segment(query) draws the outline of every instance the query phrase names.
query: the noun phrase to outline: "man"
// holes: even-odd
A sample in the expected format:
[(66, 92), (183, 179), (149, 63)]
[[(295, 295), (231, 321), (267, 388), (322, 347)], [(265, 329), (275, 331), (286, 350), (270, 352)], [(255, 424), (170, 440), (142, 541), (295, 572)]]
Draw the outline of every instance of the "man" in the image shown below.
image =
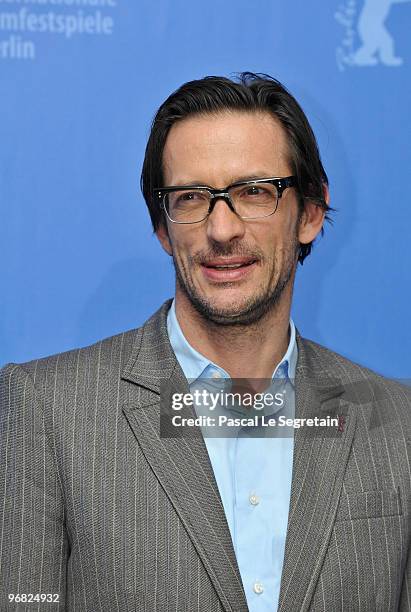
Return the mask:
[[(153, 122), (142, 173), (142, 187), (157, 237), (175, 264), (177, 293), (143, 327), (104, 340), (89, 347), (20, 365), (10, 364), (1, 371), (0, 542), (2, 610), (151, 611), (301, 611), (380, 611), (411, 610), (410, 543), (409, 391), (300, 336), (289, 316), (296, 265), (306, 258), (329, 210), (327, 180), (311, 128), (296, 100), (271, 77), (244, 73), (237, 82), (215, 76), (185, 84), (162, 104)], [(173, 435), (163, 391), (169, 387), (181, 397), (204, 380), (274, 381), (281, 376), (292, 392), (288, 407), (296, 418), (338, 413), (338, 426), (296, 428), (293, 436), (256, 437), (240, 428), (234, 436), (205, 437), (203, 427), (190, 427)], [(55, 603), (26, 603), (28, 596), (53, 596)], [(196, 418), (196, 406), (184, 406), (181, 416)]]

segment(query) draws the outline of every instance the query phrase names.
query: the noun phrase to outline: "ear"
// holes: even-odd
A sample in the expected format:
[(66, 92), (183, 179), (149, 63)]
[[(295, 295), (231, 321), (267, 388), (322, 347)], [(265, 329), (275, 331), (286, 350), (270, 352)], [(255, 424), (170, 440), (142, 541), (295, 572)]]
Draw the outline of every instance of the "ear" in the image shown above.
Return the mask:
[[(303, 244), (308, 244), (314, 240), (321, 230), (323, 225), (326, 211), (324, 209), (317, 205), (315, 201), (311, 201), (308, 199), (305, 201), (304, 210), (301, 215), (298, 236), (299, 242)], [(329, 203), (329, 190), (327, 185), (323, 185), (324, 199), (327, 204)]]
[(163, 222), (161, 222), (156, 232), (156, 235), (167, 254), (171, 256), (172, 254), (172, 250), (171, 243), (169, 237), (167, 225)]

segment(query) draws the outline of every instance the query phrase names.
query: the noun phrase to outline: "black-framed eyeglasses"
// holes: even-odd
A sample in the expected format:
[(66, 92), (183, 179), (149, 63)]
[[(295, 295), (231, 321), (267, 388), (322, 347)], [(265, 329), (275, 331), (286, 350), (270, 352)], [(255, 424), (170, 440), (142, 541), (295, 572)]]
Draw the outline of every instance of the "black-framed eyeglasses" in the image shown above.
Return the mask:
[(296, 186), (296, 176), (282, 177), (262, 178), (236, 182), (221, 190), (200, 185), (182, 186), (171, 186), (153, 189), (153, 194), (158, 200), (171, 223), (185, 224), (198, 223), (206, 219), (211, 213), (217, 201), (222, 198), (232, 211), (242, 219), (255, 219), (268, 217), (276, 213), (278, 202), (286, 188)]

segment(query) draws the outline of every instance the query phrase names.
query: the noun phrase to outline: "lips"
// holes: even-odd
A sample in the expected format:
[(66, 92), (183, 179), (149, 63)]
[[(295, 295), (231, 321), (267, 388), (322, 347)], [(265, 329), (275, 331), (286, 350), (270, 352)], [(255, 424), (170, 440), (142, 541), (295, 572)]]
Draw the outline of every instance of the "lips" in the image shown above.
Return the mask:
[(201, 267), (204, 275), (209, 281), (218, 282), (232, 282), (243, 279), (250, 274), (254, 270), (258, 263), (255, 258), (247, 257), (233, 257), (229, 258), (217, 258), (204, 262)]
[(203, 265), (208, 268), (219, 269), (236, 269), (240, 268), (244, 266), (248, 266), (256, 262), (256, 260), (252, 258), (231, 258), (229, 259), (217, 259), (206, 262)]

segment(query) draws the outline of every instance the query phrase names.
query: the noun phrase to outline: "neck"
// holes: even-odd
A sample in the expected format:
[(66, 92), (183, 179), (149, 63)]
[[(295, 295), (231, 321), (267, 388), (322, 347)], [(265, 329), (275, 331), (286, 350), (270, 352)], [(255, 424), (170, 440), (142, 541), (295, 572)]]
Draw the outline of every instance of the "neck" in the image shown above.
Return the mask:
[(196, 311), (189, 300), (177, 290), (175, 303), (177, 319), (184, 335), (189, 344), (208, 359), (227, 371), (231, 378), (246, 378), (269, 379), (286, 352), (289, 341), (289, 324), (292, 290), (291, 281), (284, 290), (278, 303), (253, 325), (241, 326), (225, 326), (214, 323), (206, 319)]

